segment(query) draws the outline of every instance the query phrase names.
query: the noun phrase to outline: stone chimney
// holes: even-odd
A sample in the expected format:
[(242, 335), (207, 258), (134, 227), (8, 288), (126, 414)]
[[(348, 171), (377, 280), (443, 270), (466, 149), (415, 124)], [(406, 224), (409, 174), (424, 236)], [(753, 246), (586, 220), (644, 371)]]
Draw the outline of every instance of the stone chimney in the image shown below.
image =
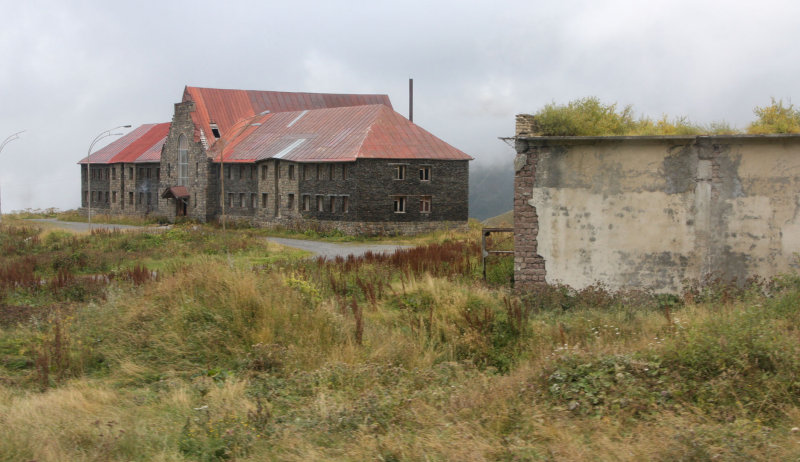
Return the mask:
[(532, 136), (536, 136), (536, 132), (535, 127), (536, 124), (534, 116), (529, 114), (517, 114), (516, 117), (516, 121), (515, 136), (518, 137)]

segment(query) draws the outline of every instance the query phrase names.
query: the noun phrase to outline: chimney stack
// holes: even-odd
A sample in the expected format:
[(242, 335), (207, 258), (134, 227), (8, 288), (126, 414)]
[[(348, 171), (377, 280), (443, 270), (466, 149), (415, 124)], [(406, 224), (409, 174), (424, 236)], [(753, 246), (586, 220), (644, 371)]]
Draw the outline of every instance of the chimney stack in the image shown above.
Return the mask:
[(409, 78), (409, 121), (413, 122), (413, 78)]

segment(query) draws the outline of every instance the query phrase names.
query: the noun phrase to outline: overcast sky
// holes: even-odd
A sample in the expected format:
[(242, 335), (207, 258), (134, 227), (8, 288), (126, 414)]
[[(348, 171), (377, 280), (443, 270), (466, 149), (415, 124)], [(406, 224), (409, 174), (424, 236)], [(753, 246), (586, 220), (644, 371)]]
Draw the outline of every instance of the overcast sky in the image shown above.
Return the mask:
[(396, 111), (408, 116), (408, 77), (414, 77), (414, 119), (417, 124), (476, 158), (477, 166), (509, 161), (515, 153), (496, 137), (513, 135), (515, 113), (532, 112), (549, 102), (565, 103), (584, 96), (597, 96), (604, 101), (633, 105), (637, 114), (685, 116), (698, 123), (724, 120), (742, 129), (753, 117), (753, 107), (767, 105), (772, 97), (790, 100), (796, 96), (800, 73), (797, 45), (800, 41), (800, 2), (787, 0), (736, 1), (681, 0), (495, 1), (249, 1), (22, 1), (0, 0), (3, 18), (0, 35), (0, 141), (17, 130), (28, 130), (0, 153), (0, 183), (3, 211), (52, 207), (66, 209), (79, 207), (79, 166), (96, 134), (118, 125), (169, 122), (185, 85), (256, 90), (389, 94)]

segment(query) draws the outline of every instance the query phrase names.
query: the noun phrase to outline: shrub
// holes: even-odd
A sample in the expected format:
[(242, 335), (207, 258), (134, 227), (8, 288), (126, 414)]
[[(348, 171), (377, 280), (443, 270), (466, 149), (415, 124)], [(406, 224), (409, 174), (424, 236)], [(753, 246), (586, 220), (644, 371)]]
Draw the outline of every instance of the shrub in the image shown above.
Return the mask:
[(757, 107), (753, 110), (758, 119), (748, 126), (747, 132), (753, 134), (777, 134), (800, 133), (800, 110), (796, 109), (791, 102), (784, 105), (782, 100), (775, 100), (775, 98), (771, 98), (771, 104), (763, 107)]

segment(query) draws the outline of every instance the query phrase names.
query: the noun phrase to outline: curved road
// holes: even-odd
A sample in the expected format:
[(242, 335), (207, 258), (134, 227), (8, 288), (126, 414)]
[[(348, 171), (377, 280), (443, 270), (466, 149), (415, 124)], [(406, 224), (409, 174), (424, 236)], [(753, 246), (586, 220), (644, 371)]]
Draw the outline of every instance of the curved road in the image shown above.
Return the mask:
[(346, 257), (349, 255), (360, 256), (369, 251), (376, 253), (392, 253), (399, 249), (412, 247), (407, 245), (373, 244), (364, 244), (334, 243), (306, 240), (272, 237), (267, 237), (268, 240), (282, 245), (312, 252), (317, 256), (321, 256), (329, 259), (333, 259), (338, 256)]

